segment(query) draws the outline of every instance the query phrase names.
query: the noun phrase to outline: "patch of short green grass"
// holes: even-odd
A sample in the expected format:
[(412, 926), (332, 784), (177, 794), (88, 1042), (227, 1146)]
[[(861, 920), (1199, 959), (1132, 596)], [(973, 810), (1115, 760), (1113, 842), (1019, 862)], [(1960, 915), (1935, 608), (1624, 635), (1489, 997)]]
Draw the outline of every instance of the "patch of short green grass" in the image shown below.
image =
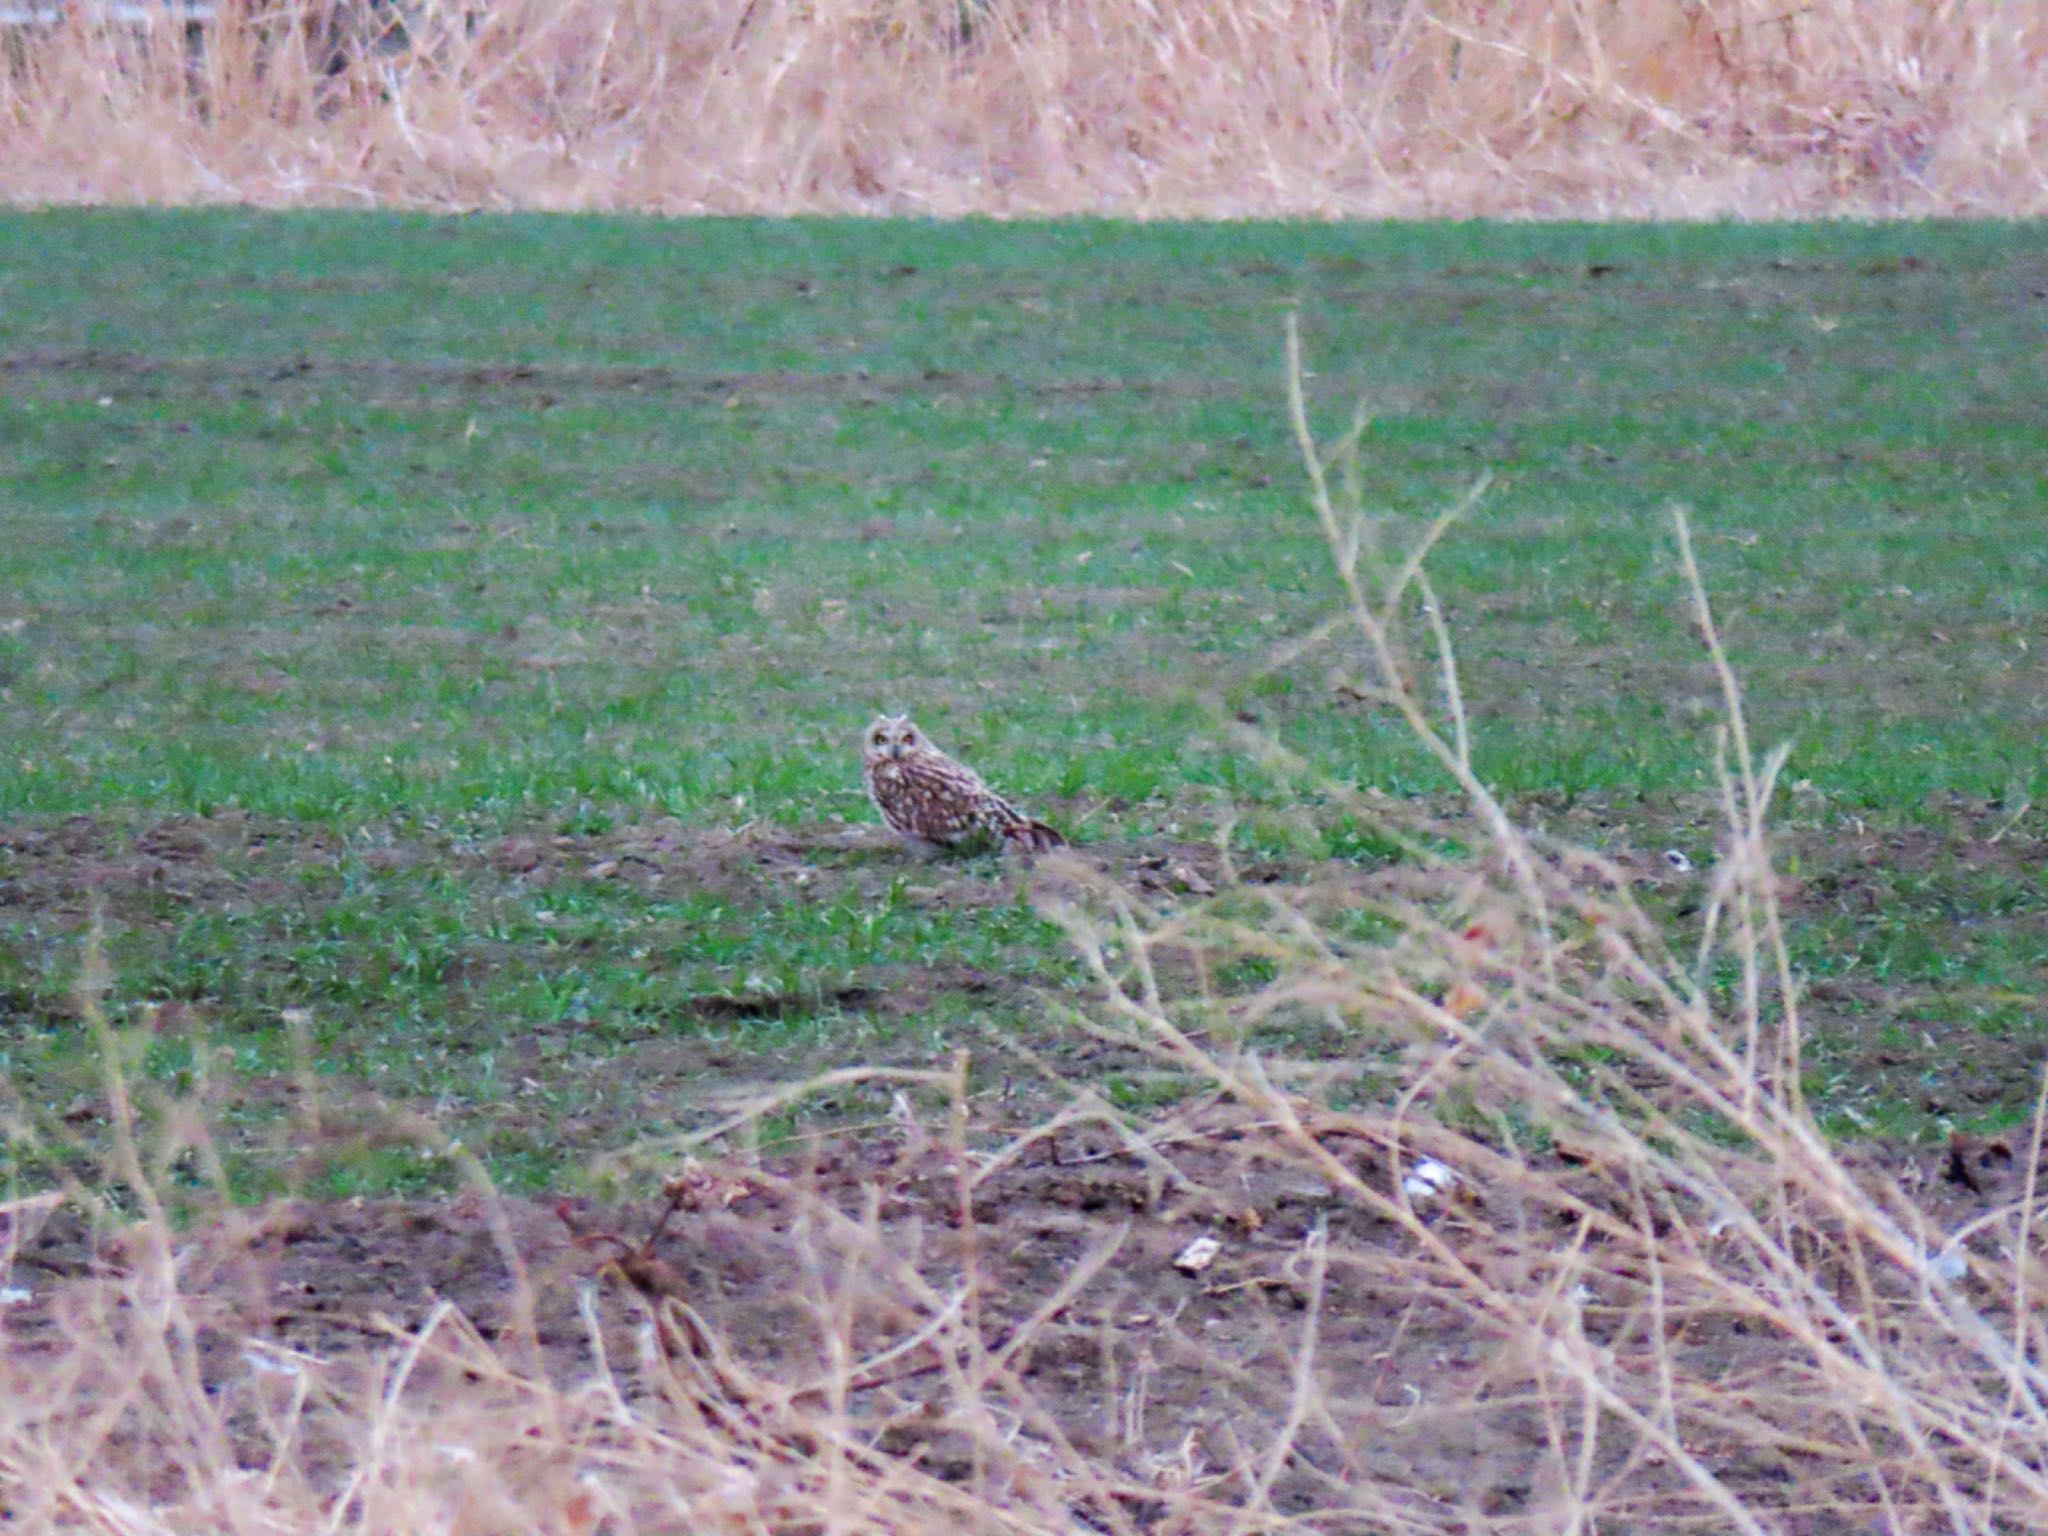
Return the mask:
[[(0, 1051), (20, 1092), (62, 1106), (91, 1072), (64, 1010), (93, 893), (104, 903), (124, 1004), (186, 1002), (253, 1076), (285, 1074), (284, 1011), (308, 1015), (319, 1071), (338, 1087), (431, 1106), (504, 1174), (542, 1184), (734, 1078), (1047, 1026), (1028, 990), (1073, 980), (1057, 933), (1023, 907), (998, 864), (817, 856), (809, 885), (505, 874), (488, 855), (500, 838), (571, 839), (584, 866), (655, 821), (701, 837), (868, 821), (853, 743), (870, 712), (897, 707), (1079, 840), (1112, 849), (1203, 838), (1227, 812), (1244, 853), (1293, 866), (1394, 852), (1236, 751), (1200, 698), (1211, 694), (1340, 780), (1397, 795), (1440, 795), (1442, 777), (1343, 691), (1341, 651), (1269, 670), (1266, 657), (1324, 615), (1334, 594), (1280, 411), (1280, 316), (1300, 312), (1327, 423), (1369, 402), (1363, 488), (1390, 549), (1486, 472), (1493, 486), (1431, 564), (1461, 650), (1480, 770), (1526, 812), (1592, 841), (1710, 856), (1714, 688), (1673, 573), (1666, 509), (1686, 503), (1759, 740), (1794, 742), (1785, 807), (1800, 966), (1818, 981), (1870, 980), (1815, 999), (1815, 1028), (1850, 1097), (1893, 1079), (1861, 1072), (1866, 1015), (1972, 1050), (2037, 1037), (2048, 965), (2038, 866), (1981, 850), (2039, 849), (2048, 791), (2048, 566), (2037, 443), (2044, 385), (2038, 230), (2003, 225), (1725, 228), (1015, 225), (296, 215), (223, 212), (19, 214), (0, 221), (0, 517), (0, 827), (46, 830), (93, 817), (92, 851), (0, 853)], [(257, 827), (155, 877), (135, 840), (175, 816)], [(1900, 1125), (2000, 1114), (2032, 1091), (2016, 1077), (1983, 1105), (1879, 1093)], [(1839, 850), (1863, 836), (1907, 841), (1849, 868)], [(399, 1179), (374, 1147), (351, 1179)], [(705, 1001), (776, 998), (760, 1017)]]

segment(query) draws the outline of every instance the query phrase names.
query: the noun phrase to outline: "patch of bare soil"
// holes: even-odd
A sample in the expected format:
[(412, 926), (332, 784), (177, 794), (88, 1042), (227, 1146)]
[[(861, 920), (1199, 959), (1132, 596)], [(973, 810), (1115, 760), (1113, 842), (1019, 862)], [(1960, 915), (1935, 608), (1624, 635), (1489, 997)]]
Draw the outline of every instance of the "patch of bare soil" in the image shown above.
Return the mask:
[[(111, 915), (141, 918), (164, 909), (165, 902), (228, 905), (265, 899), (287, 890), (289, 866), (310, 861), (328, 862), (339, 854), (339, 841), (324, 833), (260, 824), (236, 812), (210, 817), (171, 817), (128, 833), (81, 814), (53, 824), (0, 825), (0, 916), (15, 914), (63, 922), (80, 920), (98, 903)], [(271, 879), (247, 863), (279, 852)]]
[[(659, 892), (706, 891), (744, 901), (790, 892), (836, 893), (850, 883), (879, 893), (904, 876), (918, 896), (951, 905), (985, 905), (1010, 899), (1003, 876), (1021, 867), (992, 856), (920, 857), (877, 826), (701, 828), (673, 818), (651, 818), (598, 833), (519, 832), (477, 846), (454, 838), (359, 837), (346, 843), (331, 832), (229, 811), (203, 816), (171, 816), (133, 828), (81, 815), (55, 822), (0, 825), (0, 912), (10, 908), (57, 918), (81, 916), (95, 898), (116, 904), (160, 893), (195, 902), (254, 902), (304, 888), (297, 872), (354, 855), (376, 870), (399, 870), (432, 862), (539, 888), (566, 880), (628, 881)], [(1147, 838), (1136, 842), (1095, 844), (1072, 852), (1088, 866), (1151, 890), (1208, 891), (1217, 875), (1218, 857), (1212, 844)]]
[[(951, 1429), (955, 1381), (911, 1335), (930, 1315), (905, 1286), (957, 1298), (970, 1271), (984, 1349), (1014, 1374), (985, 1395), (1137, 1479), (1165, 1482), (1254, 1464), (1288, 1418), (1307, 1368), (1318, 1405), (1273, 1486), (1281, 1509), (1307, 1512), (1370, 1483), (1404, 1503), (1498, 1518), (1532, 1511), (1543, 1492), (1531, 1482), (1558, 1433), (1535, 1389), (1541, 1366), (1510, 1349), (1424, 1259), (1414, 1234), (1345, 1202), (1326, 1180), (1274, 1155), (1256, 1128), (1217, 1121), (1160, 1152), (1084, 1127), (980, 1177), (966, 1201), (953, 1155), (907, 1124), (892, 1135), (823, 1143), (801, 1160), (693, 1168), (673, 1211), (484, 1200), (282, 1205), (217, 1221), (182, 1238), (179, 1268), (200, 1320), (205, 1372), (213, 1382), (290, 1359), (337, 1371), (392, 1352), (443, 1303), (456, 1308), (511, 1361), (537, 1363), (564, 1388), (594, 1376), (603, 1353), (632, 1391), (648, 1306), (668, 1296), (690, 1307), (722, 1340), (726, 1365), (797, 1392), (831, 1374), (833, 1329), (847, 1327), (855, 1356), (887, 1363), (857, 1372), (849, 1412), (870, 1442), (945, 1478), (971, 1478), (973, 1462)], [(104, 1328), (138, 1240), (133, 1231), (96, 1234), (65, 1212), (0, 1238), (16, 1305), (0, 1310), (0, 1381), (18, 1391), (66, 1339)], [(1864, 1162), (1915, 1185), (1945, 1227), (2015, 1195), (2027, 1148), (1962, 1142), (1929, 1156), (1871, 1153)], [(1816, 1469), (1800, 1449), (1702, 1437), (1690, 1450), (1764, 1510), (1783, 1503), (1786, 1532), (1860, 1529), (1811, 1502)], [(1758, 1316), (1699, 1314), (1669, 1319), (1677, 1369), (1767, 1390), (1787, 1347)], [(1448, 1203), (1431, 1219), (1433, 1236), (1492, 1283), (1511, 1283), (1533, 1243), (1555, 1247), (1569, 1234), (1524, 1228), (1478, 1201)], [(1604, 1270), (1596, 1251), (1582, 1300), (1587, 1338), (1608, 1344), (1643, 1326), (1639, 1277)], [(1672, 1481), (1618, 1428), (1600, 1442), (1603, 1467), (1655, 1489)], [(1340, 1150), (1357, 1172), (1386, 1184), (1384, 1153), (1354, 1144)], [(1598, 1170), (1551, 1168), (1600, 1200)], [(578, 1295), (595, 1278), (607, 1300), (587, 1314)], [(1215, 1240), (1213, 1260), (1191, 1262), (1191, 1241)]]
[[(833, 888), (853, 880), (878, 892), (905, 876), (914, 890), (956, 904), (982, 904), (1009, 899), (1002, 876), (1026, 867), (993, 854), (916, 855), (879, 826), (814, 825), (791, 828), (751, 825), (735, 830), (694, 828), (676, 819), (656, 818), (601, 833), (575, 836), (513, 835), (492, 846), (489, 857), (500, 871), (540, 885), (564, 878), (636, 879), (657, 887), (665, 883), (751, 898), (780, 886)], [(1067, 850), (1067, 855), (1100, 872), (1129, 879), (1148, 889), (1208, 890), (1220, 863), (1213, 844), (1148, 838), (1126, 843), (1100, 843)]]
[(1019, 382), (1008, 377), (932, 368), (904, 374), (773, 371), (705, 374), (655, 366), (473, 365), (380, 359), (359, 361), (303, 356), (285, 361), (212, 357), (198, 364), (182, 359), (87, 349), (64, 351), (46, 350), (0, 355), (0, 376), (27, 383), (73, 378), (120, 379), (128, 396), (145, 398), (155, 394), (273, 396), (280, 385), (342, 380), (363, 386), (402, 385), (413, 399), (421, 389), (503, 398), (509, 394), (540, 396), (543, 401), (620, 393), (668, 395), (723, 404), (737, 398), (763, 401), (788, 397), (845, 397), (875, 399), (907, 395), (1015, 392), (1048, 398), (1084, 398), (1113, 394), (1213, 397), (1230, 392), (1220, 381), (1185, 377), (1132, 381), (1106, 378)]
[[(896, 900), (954, 911), (984, 910), (1014, 903), (1027, 868), (993, 854), (922, 858), (876, 826), (701, 828), (663, 817), (573, 836), (534, 829), (479, 843), (364, 834), (346, 843), (331, 832), (229, 812), (203, 817), (177, 816), (131, 828), (80, 815), (55, 823), (0, 826), (0, 923), (13, 919), (47, 935), (82, 929), (95, 910), (123, 929), (168, 933), (198, 910), (244, 912), (275, 905), (316, 909), (340, 889), (304, 879), (306, 872), (357, 859), (375, 874), (427, 867), (459, 872), (478, 889), (540, 891), (565, 883), (624, 883), (652, 898), (715, 895), (739, 911), (843, 899)], [(830, 1008), (914, 1015), (942, 991), (997, 995), (1020, 990), (1019, 979), (936, 957), (930, 964), (877, 966), (828, 994), (724, 993), (679, 997), (675, 1013), (715, 1022), (799, 1016)], [(1208, 894), (1219, 878), (1218, 855), (1211, 845), (1151, 839), (1073, 850), (1080, 867), (1150, 892)]]

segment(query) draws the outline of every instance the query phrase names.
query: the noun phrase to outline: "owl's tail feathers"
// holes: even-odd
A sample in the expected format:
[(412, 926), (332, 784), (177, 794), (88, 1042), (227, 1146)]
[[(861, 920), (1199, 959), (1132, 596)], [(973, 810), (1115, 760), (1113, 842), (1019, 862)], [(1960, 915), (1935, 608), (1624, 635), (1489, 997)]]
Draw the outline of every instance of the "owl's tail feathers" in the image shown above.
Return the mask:
[(1004, 829), (1004, 836), (1008, 844), (1028, 853), (1044, 852), (1067, 844), (1064, 836), (1044, 822), (1021, 817)]

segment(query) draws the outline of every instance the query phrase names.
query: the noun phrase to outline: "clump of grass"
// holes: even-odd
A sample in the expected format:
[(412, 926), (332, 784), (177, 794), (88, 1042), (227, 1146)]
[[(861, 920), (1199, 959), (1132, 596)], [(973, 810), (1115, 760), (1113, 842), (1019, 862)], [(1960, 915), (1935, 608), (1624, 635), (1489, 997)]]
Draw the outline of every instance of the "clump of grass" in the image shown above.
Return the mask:
[(362, 0), (216, 1), (198, 22), (181, 2), (65, 7), (61, 23), (9, 27), (0, 75), (0, 195), (21, 202), (252, 202), (744, 212), (1121, 213), (1145, 216), (1735, 215), (2028, 212), (2042, 208), (2044, 37), (2037, 16), (1993, 0), (1930, 8), (1905, 0), (1669, 6), (1301, 1), (1151, 9), (1114, 3), (732, 0), (680, 8), (631, 0), (370, 6)]
[[(1056, 1120), (988, 1136), (963, 1056), (941, 1071), (837, 1072), (813, 1086), (898, 1093), (891, 1131), (926, 1169), (949, 1237), (935, 1266), (885, 1213), (901, 1178), (830, 1199), (815, 1179), (745, 1158), (746, 1137), (805, 1091), (778, 1090), (694, 1139), (739, 1150), (722, 1171), (680, 1167), (662, 1217), (722, 1212), (739, 1179), (793, 1211), (790, 1288), (815, 1320), (815, 1365), (779, 1368), (746, 1356), (650, 1240), (580, 1229), (621, 1290), (582, 1292), (583, 1363), (565, 1378), (542, 1361), (523, 1264), (504, 1237), (513, 1301), (494, 1338), (447, 1303), (362, 1351), (327, 1360), (291, 1353), (220, 1316), (157, 1194), (170, 1161), (146, 1161), (118, 1069), (108, 1091), (116, 1176), (137, 1216), (117, 1272), (70, 1286), (53, 1336), (0, 1357), (0, 1486), (19, 1529), (923, 1531), (1628, 1530), (2038, 1530), (2048, 1484), (2034, 1177), (2048, 1115), (2037, 1115), (2020, 1196), (1945, 1231), (1922, 1194), (1821, 1138), (1802, 1098), (1797, 981), (1785, 957), (1766, 823), (1780, 758), (1756, 753), (1680, 518), (1677, 556), (1723, 700), (1721, 845), (1696, 931), (1681, 941), (1646, 918), (1620, 868), (1517, 827), (1473, 771), (1454, 653), (1425, 570), (1431, 540), (1379, 559), (1345, 490), (1358, 430), (1326, 450), (1312, 435), (1290, 344), (1293, 419), (1346, 603), (1320, 640), (1344, 647), (1353, 692), (1396, 714), (1467, 793), (1467, 812), (1430, 821), (1332, 783), (1317, 788), (1409, 854), (1348, 884), (1240, 887), (1170, 901), (1096, 883), (1085, 865), (1047, 863), (1040, 889), (1098, 983), (1073, 1020), (1181, 1089), (1121, 1110), (1083, 1085)], [(1083, 1127), (1108, 1132), (1108, 1151), (1207, 1211), (1230, 1213), (1249, 1171), (1278, 1168), (1312, 1181), (1318, 1209), (1271, 1284), (1296, 1298), (1281, 1365), (1204, 1357), (1218, 1393), (1250, 1406), (1202, 1430), (1146, 1414), (1143, 1372), (1089, 1407), (1108, 1432), (1080, 1437), (1025, 1368), (1032, 1351), (1142, 1243), (1143, 1219), (1103, 1222), (1043, 1296), (999, 1293), (990, 1210), (1026, 1157)], [(1423, 1311), (1437, 1318), (1439, 1353), (1483, 1356), (1458, 1393), (1425, 1378), (1394, 1408), (1366, 1378)], [(1531, 1445), (1511, 1504), (1482, 1499), (1479, 1447)], [(1276, 1023), (1316, 1018), (1347, 1048), (1321, 1063), (1273, 1050)], [(1339, 1299), (1387, 1330), (1364, 1357), (1330, 1333)], [(38, 1197), (6, 1207), (5, 1259), (50, 1205)], [(1326, 1081), (1368, 1060), (1381, 1090), (1345, 1104)], [(1442, 1444), (1473, 1446), (1471, 1475), (1446, 1474)], [(219, 1339), (241, 1346), (248, 1370), (222, 1372)], [(915, 1115), (915, 1094), (947, 1111), (932, 1127)]]

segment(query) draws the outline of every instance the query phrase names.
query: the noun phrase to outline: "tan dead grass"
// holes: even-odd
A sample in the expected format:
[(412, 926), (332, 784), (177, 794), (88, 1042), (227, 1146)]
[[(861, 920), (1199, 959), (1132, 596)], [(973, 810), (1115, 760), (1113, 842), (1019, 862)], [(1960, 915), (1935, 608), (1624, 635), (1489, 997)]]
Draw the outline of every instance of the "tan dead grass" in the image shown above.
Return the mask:
[[(831, 1075), (828, 1090), (865, 1077), (952, 1106), (943, 1125), (901, 1115), (898, 1132), (935, 1150), (952, 1186), (952, 1260), (938, 1279), (884, 1229), (879, 1189), (850, 1209), (793, 1184), (778, 1192), (803, 1212), (789, 1292), (811, 1298), (823, 1369), (791, 1378), (741, 1358), (647, 1245), (617, 1244), (618, 1296), (585, 1292), (586, 1368), (569, 1380), (542, 1367), (529, 1320), (488, 1341), (449, 1304), (349, 1356), (315, 1361), (249, 1336), (244, 1371), (210, 1369), (199, 1335), (223, 1325), (157, 1203), (170, 1153), (141, 1146), (118, 1073), (109, 1081), (118, 1181), (133, 1213), (115, 1273), (72, 1289), (60, 1336), (0, 1354), (0, 1497), (12, 1529), (110, 1531), (1077, 1533), (1775, 1531), (1994, 1532), (2048, 1529), (2048, 1379), (2036, 1178), (2044, 1120), (2037, 1118), (2017, 1191), (1946, 1231), (1921, 1191), (1824, 1141), (1801, 1100), (1797, 995), (1785, 959), (1764, 819), (1778, 762), (1756, 756), (1683, 532), (1678, 556), (1725, 701), (1725, 827), (1699, 930), (1678, 947), (1636, 907), (1623, 871), (1515, 828), (1470, 772), (1455, 670), (1422, 559), (1448, 520), (1383, 556), (1343, 495), (1356, 431), (1328, 451), (1309, 433), (1292, 346), (1295, 420), (1348, 608), (1322, 640), (1348, 639), (1354, 691), (1402, 717), (1469, 791), (1469, 816), (1429, 825), (1362, 798), (1351, 807), (1415, 842), (1421, 868), (1377, 901), (1378, 930), (1359, 929), (1360, 892), (1242, 886), (1172, 903), (1096, 883), (1080, 863), (1048, 864), (1040, 890), (1095, 971), (1099, 992), (1071, 1021), (1175, 1076), (1195, 1096), (1153, 1116), (1117, 1113), (1084, 1087), (1065, 1114), (997, 1144), (974, 1139), (966, 1070)], [(1116, 1265), (1132, 1230), (1111, 1226), (1043, 1297), (1000, 1297), (1015, 1323), (997, 1335), (978, 1207), (1043, 1142), (1085, 1124), (1158, 1180), (1234, 1209), (1217, 1151), (1314, 1177), (1324, 1208), (1270, 1283), (1299, 1298), (1290, 1364), (1251, 1396), (1271, 1406), (1144, 1456), (1142, 1376), (1101, 1405), (1120, 1433), (1077, 1443), (1021, 1368), (1036, 1338)], [(1388, 1320), (1390, 1352), (1419, 1308), (1462, 1319), (1464, 1347), (1489, 1361), (1475, 1388), (1446, 1402), (1425, 1377), (1405, 1407), (1325, 1359), (1326, 1305), (1340, 1285)], [(1541, 1428), (1517, 1508), (1447, 1496), (1439, 1471), (1362, 1454), (1436, 1435), (1478, 1447), (1531, 1415)], [(1253, 1048), (1272, 1024), (1318, 1018), (1355, 1044), (1345, 1062), (1284, 1061)], [(686, 1168), (670, 1195), (679, 1210), (725, 1208), (724, 1180), (773, 1180), (742, 1156), (719, 1171)], [(1366, 1059), (1385, 1081), (1355, 1109), (1301, 1086)], [(1273, 980), (1247, 994), (1212, 989), (1199, 978), (1244, 956), (1267, 961)], [(791, 1088), (695, 1139), (736, 1146)], [(49, 1209), (29, 1199), (5, 1207), (3, 1260)], [(600, 1313), (622, 1305), (638, 1322), (631, 1359), (609, 1349)], [(1400, 639), (1405, 623), (1435, 674), (1426, 698)], [(910, 1371), (931, 1384), (913, 1404), (880, 1393)], [(204, 1148), (200, 1127), (168, 1121), (175, 1146)], [(937, 1434), (956, 1448), (943, 1468), (924, 1455)]]
[(60, 25), (0, 30), (0, 198), (17, 203), (399, 204), (435, 208), (618, 208), (680, 213), (1094, 214), (1153, 217), (2025, 215), (2048, 208), (2048, 7), (2035, 0), (1645, 0), (1435, 0), (712, 0), (680, 6), (655, 0), (410, 0), (372, 12), (364, 0), (219, 0), (207, 26), (103, 20), (106, 10), (80, 3)]

